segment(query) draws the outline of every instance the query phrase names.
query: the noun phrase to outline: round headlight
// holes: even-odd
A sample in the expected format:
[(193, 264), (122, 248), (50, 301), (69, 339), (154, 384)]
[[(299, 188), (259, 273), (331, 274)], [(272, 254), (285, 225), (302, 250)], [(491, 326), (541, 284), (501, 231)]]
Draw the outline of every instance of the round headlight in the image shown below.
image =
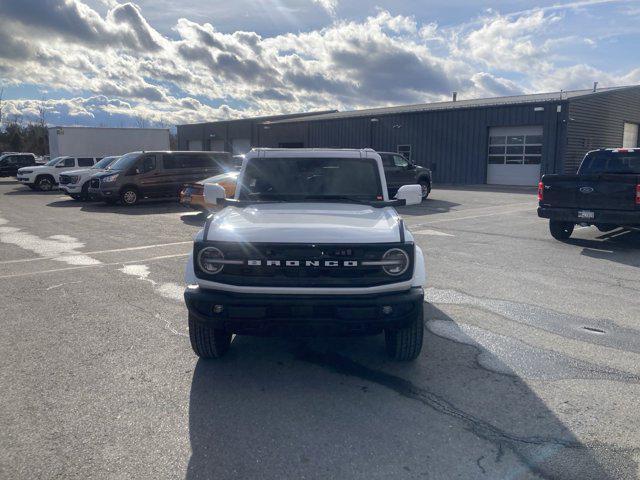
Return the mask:
[(206, 247), (201, 250), (198, 255), (198, 264), (201, 270), (209, 274), (217, 274), (223, 270), (224, 264), (221, 262), (224, 258), (224, 254), (217, 247)]
[(384, 261), (383, 269), (388, 275), (397, 276), (404, 274), (408, 268), (410, 261), (409, 257), (405, 251), (397, 248), (393, 248), (384, 253), (382, 260)]

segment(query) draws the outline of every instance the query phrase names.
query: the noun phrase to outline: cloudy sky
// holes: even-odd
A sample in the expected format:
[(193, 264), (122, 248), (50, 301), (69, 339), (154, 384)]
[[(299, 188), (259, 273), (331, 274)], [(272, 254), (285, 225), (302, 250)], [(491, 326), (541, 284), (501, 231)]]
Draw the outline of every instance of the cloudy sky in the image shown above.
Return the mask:
[(590, 87), (596, 79), (601, 86), (640, 84), (640, 0), (592, 0), (562, 1), (495, 0), (492, 9), (475, 0), (138, 0), (134, 3), (115, 0), (0, 0), (0, 88), (4, 88), (3, 121), (20, 115), (25, 121), (37, 117), (39, 108), (44, 108), (49, 124), (123, 126), (164, 125), (265, 114), (332, 109), (348, 109), (443, 100), (458, 90), (460, 99)]

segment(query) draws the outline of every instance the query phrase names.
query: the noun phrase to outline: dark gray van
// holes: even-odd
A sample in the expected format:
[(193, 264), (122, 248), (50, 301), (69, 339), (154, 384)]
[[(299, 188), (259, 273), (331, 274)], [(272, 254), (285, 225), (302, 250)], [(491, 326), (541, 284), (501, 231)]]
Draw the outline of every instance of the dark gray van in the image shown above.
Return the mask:
[(89, 191), (90, 197), (110, 203), (120, 202), (124, 205), (133, 205), (144, 198), (177, 197), (183, 184), (197, 181), (233, 170), (232, 154), (225, 152), (190, 151), (154, 151), (152, 152), (132, 152), (124, 155), (108, 167), (106, 171), (98, 173), (92, 176)]

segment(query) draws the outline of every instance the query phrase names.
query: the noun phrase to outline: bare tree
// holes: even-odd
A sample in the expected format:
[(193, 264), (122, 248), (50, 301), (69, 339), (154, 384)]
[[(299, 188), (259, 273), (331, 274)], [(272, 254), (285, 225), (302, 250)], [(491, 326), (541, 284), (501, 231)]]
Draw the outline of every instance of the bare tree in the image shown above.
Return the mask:
[(147, 124), (146, 119), (140, 115), (138, 115), (134, 117), (138, 128), (146, 128)]
[(15, 113), (9, 116), (9, 122), (16, 125), (22, 125), (22, 120), (23, 122), (22, 115), (18, 114), (19, 113)]
[(43, 96), (37, 106), (38, 116), (38, 124), (44, 129), (46, 126), (46, 117), (47, 111), (46, 100)]

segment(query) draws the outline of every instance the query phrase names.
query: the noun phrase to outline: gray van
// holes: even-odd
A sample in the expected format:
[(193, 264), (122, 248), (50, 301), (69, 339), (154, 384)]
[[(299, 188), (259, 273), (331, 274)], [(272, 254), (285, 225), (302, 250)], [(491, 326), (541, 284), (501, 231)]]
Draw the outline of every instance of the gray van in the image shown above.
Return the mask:
[(119, 202), (126, 206), (134, 205), (144, 198), (177, 197), (183, 184), (196, 181), (233, 170), (232, 155), (227, 152), (193, 151), (153, 151), (149, 152), (132, 152), (124, 155), (119, 159), (111, 164), (104, 172), (100, 172), (92, 176), (89, 191), (90, 197), (110, 203)]

